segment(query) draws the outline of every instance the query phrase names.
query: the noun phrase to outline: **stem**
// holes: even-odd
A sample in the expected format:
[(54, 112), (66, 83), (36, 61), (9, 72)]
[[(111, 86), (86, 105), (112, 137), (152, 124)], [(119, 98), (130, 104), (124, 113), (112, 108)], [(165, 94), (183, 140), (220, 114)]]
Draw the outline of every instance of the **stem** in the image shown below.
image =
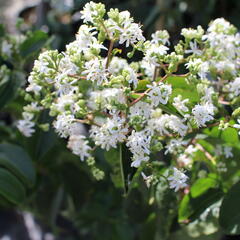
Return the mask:
[(156, 80), (157, 75), (158, 71), (158, 67), (155, 67), (154, 69), (153, 82)]
[(113, 49), (114, 41), (112, 40), (110, 40), (110, 43), (107, 56), (106, 67), (105, 68), (107, 69), (109, 65), (112, 51)]
[[(132, 106), (138, 102), (146, 96), (146, 95), (151, 89), (150, 88), (146, 90), (140, 97), (136, 99), (132, 102), (128, 105), (131, 106)], [(158, 81), (157, 82), (157, 83), (162, 82), (170, 75), (166, 74), (163, 78)]]
[(201, 146), (198, 142), (196, 145), (196, 146), (198, 149), (204, 153), (207, 159), (209, 159), (214, 166), (216, 165), (216, 162), (214, 158), (210, 153), (206, 151), (206, 149), (202, 147), (202, 144)]
[(127, 193), (126, 188), (125, 179), (123, 166), (122, 151), (122, 144), (120, 144), (119, 147), (119, 159), (121, 174), (123, 186), (124, 194), (123, 196), (126, 197)]

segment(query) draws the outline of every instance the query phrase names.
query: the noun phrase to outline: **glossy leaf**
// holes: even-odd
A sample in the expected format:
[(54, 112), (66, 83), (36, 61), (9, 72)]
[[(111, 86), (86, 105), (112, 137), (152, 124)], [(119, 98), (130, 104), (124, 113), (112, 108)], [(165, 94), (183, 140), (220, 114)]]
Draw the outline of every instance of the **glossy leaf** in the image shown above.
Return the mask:
[(224, 198), (221, 206), (220, 211), (219, 223), (222, 228), (226, 234), (240, 234), (240, 206), (239, 202), (240, 196), (240, 182), (238, 182), (232, 187)]
[(208, 177), (209, 178), (204, 178), (197, 180), (191, 188), (189, 194), (185, 195), (180, 204), (179, 210), (178, 213), (179, 214), (178, 218), (179, 222), (182, 222), (194, 220), (208, 207), (220, 199), (223, 195), (222, 190), (218, 187), (218, 183), (216, 179)]
[(20, 147), (15, 145), (9, 144), (0, 144), (0, 165), (5, 167), (6, 168), (18, 177), (24, 183), (28, 185), (29, 186), (33, 185), (35, 181), (35, 170), (31, 160), (26, 152)]
[(124, 186), (123, 182), (122, 181), (121, 170), (119, 162), (120, 153), (119, 152), (117, 149), (110, 149), (110, 150), (105, 152), (105, 154), (104, 154), (107, 161), (111, 166), (112, 171), (111, 176), (112, 182), (114, 183), (115, 187), (119, 188), (123, 188)]
[(18, 88), (22, 85), (25, 79), (25, 77), (23, 73), (19, 72), (13, 72), (10, 77), (7, 81), (0, 84), (0, 108), (4, 107), (5, 105), (16, 97)]
[(39, 31), (34, 31), (31, 36), (26, 39), (20, 46), (20, 52), (22, 56), (22, 57), (26, 57), (37, 51), (39, 51), (44, 45), (47, 41), (48, 40), (48, 36), (45, 32)]
[(9, 201), (15, 204), (19, 204), (24, 200), (25, 196), (25, 190), (21, 182), (12, 174), (8, 171), (4, 169), (0, 168), (0, 195), (1, 195)]

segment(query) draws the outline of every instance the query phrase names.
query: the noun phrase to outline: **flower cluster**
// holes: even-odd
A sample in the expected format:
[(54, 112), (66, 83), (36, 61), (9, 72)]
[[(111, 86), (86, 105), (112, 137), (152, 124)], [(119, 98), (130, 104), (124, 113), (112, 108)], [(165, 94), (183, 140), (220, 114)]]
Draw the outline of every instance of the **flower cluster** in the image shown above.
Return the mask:
[[(207, 134), (203, 131), (208, 128), (218, 126), (220, 121), (229, 122), (229, 118), (223, 119), (224, 102), (234, 101), (236, 97), (240, 97), (239, 76), (240, 38), (234, 26), (223, 19), (217, 19), (210, 24), (206, 32), (200, 26), (195, 29), (183, 29), (181, 34), (184, 38), (174, 47), (175, 51), (169, 52), (169, 35), (167, 31), (156, 31), (150, 40), (145, 40), (140, 25), (134, 22), (128, 11), (119, 12), (118, 9), (111, 9), (106, 13), (105, 6), (100, 3), (88, 2), (80, 13), (84, 24), (80, 27), (75, 40), (66, 46), (66, 51), (60, 53), (54, 50), (43, 52), (35, 62), (32, 72), (28, 79), (26, 99), (35, 104), (33, 108), (25, 108), (23, 119), (18, 122), (17, 127), (25, 136), (30, 137), (35, 132), (34, 127), (39, 125), (36, 120), (42, 109), (49, 109), (50, 116), (54, 117), (53, 126), (60, 137), (68, 139), (68, 148), (82, 160), (91, 158), (93, 152), (97, 146), (107, 151), (113, 148), (117, 149), (120, 144), (125, 144), (132, 154), (132, 167), (149, 166), (156, 160), (151, 153), (158, 152), (165, 146), (164, 154), (172, 154), (172, 163), (175, 167), (172, 175), (168, 177), (170, 187), (176, 190), (187, 187), (188, 176), (176, 168), (191, 167), (198, 152), (202, 152), (204, 157), (209, 158), (213, 162), (217, 160), (203, 146)], [(130, 59), (136, 51), (142, 52), (143, 58), (136, 62), (131, 62)], [(122, 52), (118, 49), (126, 47), (128, 59), (124, 59), (116, 55)], [(233, 156), (229, 148), (225, 147), (222, 152), (228, 159)], [(90, 131), (84, 134), (82, 130), (84, 125), (90, 125)], [(10, 49), (5, 43), (4, 50), (8, 55)], [(230, 127), (240, 128), (236, 123)]]

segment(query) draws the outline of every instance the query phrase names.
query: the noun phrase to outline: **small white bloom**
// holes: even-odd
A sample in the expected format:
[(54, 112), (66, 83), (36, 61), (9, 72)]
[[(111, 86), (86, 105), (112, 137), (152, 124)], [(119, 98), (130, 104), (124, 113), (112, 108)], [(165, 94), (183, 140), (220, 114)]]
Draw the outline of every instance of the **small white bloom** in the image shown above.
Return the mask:
[(203, 36), (204, 32), (203, 28), (200, 26), (198, 26), (197, 29), (188, 28), (187, 30), (187, 28), (183, 28), (181, 32), (181, 36), (182, 35), (187, 39), (201, 38)]
[(124, 70), (127, 71), (129, 73), (128, 80), (129, 83), (133, 83), (135, 89), (137, 87), (138, 81), (137, 75), (136, 71), (132, 68), (130, 67), (128, 67)]
[(32, 113), (24, 112), (23, 113), (23, 119), (18, 121), (17, 123), (17, 127), (22, 134), (27, 137), (31, 137), (32, 135), (35, 131), (34, 127), (35, 125), (35, 124), (32, 120), (34, 116)]
[(193, 41), (191, 41), (189, 45), (190, 45), (190, 49), (189, 50), (185, 50), (185, 53), (188, 54), (194, 54), (198, 56), (200, 56), (202, 53), (202, 51), (198, 48), (197, 43), (196, 41), (191, 42)]
[(126, 42), (126, 47), (129, 47), (130, 44), (134, 44), (139, 41), (144, 41), (145, 39), (142, 34), (142, 31), (139, 25), (135, 23), (131, 23), (130, 25), (128, 24), (124, 24), (126, 25), (122, 28), (119, 28), (120, 32), (121, 32), (120, 37), (119, 43), (122, 44), (125, 42)]
[(210, 103), (206, 103), (202, 105), (197, 104), (192, 110), (192, 113), (195, 121), (198, 126), (199, 127), (206, 126), (206, 124), (205, 123), (214, 119), (213, 114), (214, 116), (214, 109), (215, 107)]
[(133, 153), (133, 157), (132, 159), (133, 161), (131, 165), (133, 167), (138, 167), (140, 166), (142, 162), (147, 161), (149, 160), (150, 148), (151, 135), (147, 134), (146, 130), (144, 130), (137, 132), (134, 129), (129, 137), (128, 137), (126, 146), (127, 145), (132, 153)]
[(27, 88), (26, 89), (27, 92), (34, 92), (34, 94), (38, 95), (42, 88), (41, 86), (35, 83), (32, 76), (29, 76), (28, 80), (29, 84)]
[(167, 144), (165, 148), (166, 148), (166, 152), (165, 150), (164, 154), (172, 153), (175, 153), (179, 151), (183, 146), (187, 144), (187, 141), (183, 141), (183, 139), (181, 138), (179, 139), (171, 139), (169, 143)]
[(97, 85), (101, 85), (102, 83), (107, 82), (107, 71), (103, 65), (103, 62), (97, 58), (95, 58), (85, 63), (85, 68), (86, 70), (82, 72), (82, 74), (87, 75), (87, 80), (89, 80), (93, 82), (96, 82)]
[(86, 3), (82, 11), (80, 11), (81, 15), (82, 13), (81, 20), (82, 18), (84, 23), (90, 22), (93, 23), (93, 19), (98, 15), (98, 13), (96, 9), (96, 3), (95, 3), (91, 1), (88, 3)]
[(81, 161), (85, 160), (83, 159), (91, 156), (89, 152), (91, 149), (92, 148), (88, 145), (88, 141), (87, 141), (85, 136), (81, 135), (71, 135), (69, 139), (67, 147), (72, 150), (72, 152), (76, 155), (80, 156)]
[(90, 135), (94, 140), (96, 145), (102, 146), (100, 147), (107, 150), (107, 151), (111, 148), (115, 148), (117, 147), (117, 143), (120, 143), (124, 141), (128, 132), (128, 128), (125, 125), (126, 120), (115, 115), (113, 118), (107, 118), (106, 122), (101, 127), (95, 126), (92, 127), (90, 131)]
[(173, 99), (173, 105), (176, 109), (181, 111), (184, 112), (188, 112), (189, 110), (187, 106), (184, 105), (189, 102), (189, 99), (186, 99), (182, 100), (182, 96), (180, 95), (179, 95)]
[(12, 44), (8, 43), (5, 39), (2, 43), (1, 49), (2, 53), (9, 57), (11, 56), (12, 50)]
[(170, 45), (169, 38), (169, 33), (165, 30), (159, 30), (157, 31), (151, 35), (152, 39), (151, 42), (155, 44), (161, 44), (166, 45), (164, 44)]
[(170, 94), (171, 96), (172, 91), (172, 87), (169, 85), (161, 83), (158, 83), (154, 82), (153, 85), (147, 85), (147, 87), (151, 89), (147, 95), (148, 95), (150, 99), (153, 106), (157, 107), (160, 103), (163, 104), (167, 104)]
[(150, 104), (142, 101), (140, 101), (138, 102), (132, 106), (130, 108), (130, 118), (137, 116), (142, 116), (146, 119), (148, 119), (150, 117), (151, 113), (151, 108)]
[(224, 154), (226, 158), (230, 158), (233, 157), (232, 148), (233, 147), (228, 146), (224, 146), (223, 151)]
[(177, 159), (177, 161), (180, 165), (180, 166), (184, 167), (189, 166), (191, 166), (192, 162), (193, 161), (191, 157), (185, 154), (180, 154)]
[(142, 173), (141, 171), (141, 174), (143, 178), (143, 179), (145, 182), (148, 188), (149, 188), (153, 179), (153, 175), (146, 176), (143, 171)]
[(238, 77), (231, 83), (230, 84), (230, 90), (234, 95), (236, 97), (240, 95), (240, 77)]
[(74, 116), (69, 114), (68, 115), (64, 113), (58, 115), (56, 120), (53, 123), (53, 125), (56, 131), (60, 136), (60, 137), (64, 138), (68, 137), (71, 133), (71, 129), (72, 125), (74, 122)]
[(155, 131), (156, 132), (160, 134), (162, 136), (170, 134), (169, 130), (173, 131), (173, 132), (177, 133), (182, 137), (187, 133), (188, 127), (185, 123), (184, 125), (184, 121), (177, 117), (173, 115), (172, 115), (165, 114), (157, 118), (153, 118), (148, 121), (148, 126), (149, 130), (153, 135)]
[(188, 180), (188, 176), (186, 175), (181, 171), (176, 168), (173, 168), (173, 175), (168, 177), (167, 179), (168, 179), (170, 186), (169, 186), (172, 190), (173, 188), (175, 192), (182, 188), (188, 187), (187, 186), (186, 181)]

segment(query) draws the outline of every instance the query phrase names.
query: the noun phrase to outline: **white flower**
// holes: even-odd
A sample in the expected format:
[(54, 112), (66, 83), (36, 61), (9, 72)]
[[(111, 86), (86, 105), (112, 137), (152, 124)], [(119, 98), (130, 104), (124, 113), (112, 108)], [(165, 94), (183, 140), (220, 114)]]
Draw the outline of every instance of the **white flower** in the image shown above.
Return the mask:
[(215, 146), (215, 147), (214, 151), (216, 156), (221, 156), (223, 153), (222, 146), (218, 144)]
[(23, 113), (23, 119), (18, 121), (17, 123), (17, 127), (22, 134), (27, 137), (31, 137), (32, 135), (35, 131), (35, 129), (33, 128), (35, 125), (35, 124), (32, 120), (34, 115), (32, 113), (24, 112)]
[(223, 151), (224, 154), (226, 158), (230, 158), (233, 157), (232, 148), (233, 147), (228, 146), (224, 146)]
[(198, 26), (197, 29), (188, 28), (187, 30), (187, 28), (183, 28), (181, 32), (181, 36), (182, 34), (186, 39), (201, 38), (204, 33), (204, 31), (201, 26)]
[(38, 95), (42, 88), (41, 86), (34, 82), (34, 80), (32, 76), (30, 75), (28, 78), (29, 85), (28, 86), (26, 89), (27, 92), (34, 92), (34, 94)]
[(238, 77), (236, 78), (235, 79), (231, 84), (230, 82), (230, 90), (234, 95), (236, 97), (240, 95), (240, 77)]
[(165, 114), (157, 118), (153, 118), (148, 121), (148, 126), (149, 130), (153, 135), (155, 131), (159, 133), (162, 136), (170, 134), (169, 130), (179, 134), (180, 136), (184, 136), (187, 132), (188, 128), (188, 126), (184, 124), (183, 120), (173, 115), (171, 115)]
[[(240, 123), (240, 119), (237, 120), (237, 121), (239, 124), (234, 124), (233, 127), (237, 129), (240, 129)], [(239, 133), (240, 136), (240, 130), (239, 130), (238, 134)]]
[(111, 148), (115, 148), (117, 147), (117, 143), (120, 143), (124, 141), (128, 132), (128, 128), (124, 125), (126, 120), (115, 115), (113, 118), (107, 118), (106, 122), (101, 127), (95, 126), (92, 127), (90, 131), (90, 135), (93, 139), (95, 142), (95, 144), (101, 146), (101, 148), (106, 149), (107, 151)]
[(60, 136), (60, 137), (64, 138), (68, 137), (71, 133), (71, 129), (72, 125), (74, 122), (74, 116), (69, 114), (68, 115), (64, 112), (63, 114), (59, 114), (57, 117), (57, 118), (53, 123), (53, 125), (56, 131)]
[(138, 83), (137, 73), (136, 72), (133, 68), (129, 67), (125, 68), (124, 70), (128, 72), (129, 76), (128, 77), (128, 81), (129, 83), (133, 83), (134, 88), (136, 88)]
[(8, 43), (5, 39), (2, 43), (1, 49), (2, 53), (9, 57), (11, 56), (12, 50), (12, 44)]
[(161, 103), (162, 104), (167, 104), (170, 94), (171, 96), (172, 91), (172, 87), (169, 85), (161, 83), (158, 83), (154, 82), (153, 85), (147, 85), (147, 87), (149, 87), (151, 89), (147, 95), (148, 95), (151, 101), (152, 105), (156, 107), (157, 106)]
[(192, 158), (189, 158), (191, 157), (185, 154), (180, 154), (177, 159), (177, 161), (180, 165), (180, 166), (184, 167), (189, 166), (191, 166), (192, 162)]
[(129, 47), (130, 44), (134, 44), (138, 41), (144, 41), (145, 39), (142, 34), (142, 31), (139, 25), (135, 23), (131, 23), (130, 25), (126, 23), (124, 27), (119, 29), (121, 31), (120, 36), (119, 43), (122, 44), (125, 42), (126, 42), (126, 47)]
[(109, 65), (108, 70), (111, 74), (120, 74), (120, 72), (128, 67), (128, 63), (127, 63), (126, 59), (121, 58), (114, 56), (111, 61)]
[(190, 70), (191, 71), (197, 72), (199, 76), (201, 79), (205, 79), (209, 70), (209, 66), (208, 62), (204, 62), (199, 58), (193, 58), (195, 59), (190, 59), (190, 61), (189, 62), (185, 64), (186, 68)]
[(133, 167), (139, 167), (143, 161), (149, 161), (150, 147), (151, 136), (146, 132), (148, 131), (144, 130), (137, 132), (134, 129), (131, 134), (129, 137), (128, 137), (126, 146), (127, 145), (132, 153), (133, 153), (133, 157), (132, 159), (133, 161), (131, 165)]
[(189, 102), (189, 99), (186, 99), (182, 100), (182, 96), (180, 95), (179, 95), (173, 99), (173, 106), (178, 110), (184, 112), (188, 112), (188, 110), (189, 110), (187, 106), (184, 105)]
[(208, 88), (207, 86), (204, 90), (204, 95), (205, 96), (201, 97), (201, 101), (206, 102), (207, 102), (211, 103), (212, 101), (212, 95), (215, 93), (213, 88), (211, 87)]
[(23, 107), (24, 111), (32, 113), (30, 112), (38, 112), (44, 108), (40, 106), (39, 107), (37, 102), (31, 102), (31, 104), (29, 104)]
[(95, 3), (91, 1), (91, 2), (85, 4), (85, 5), (82, 11), (80, 11), (81, 15), (82, 13), (81, 20), (82, 18), (84, 23), (90, 22), (93, 23), (93, 19), (98, 15), (98, 11), (96, 9), (96, 3)]
[(55, 81), (54, 85), (58, 96), (66, 95), (69, 94), (73, 94), (74, 91), (77, 91), (78, 88), (75, 86), (74, 85), (77, 81), (77, 79), (75, 78), (71, 78), (69, 77), (67, 72), (62, 72), (64, 73), (58, 73), (55, 79)]
[(158, 57), (161, 57), (167, 54), (167, 52), (169, 49), (169, 48), (163, 45), (153, 44), (151, 44), (147, 49), (145, 55), (144, 60), (155, 66), (159, 66), (158, 59)]
[(198, 127), (206, 126), (206, 124), (205, 123), (214, 119), (213, 114), (214, 116), (214, 111), (215, 107), (210, 103), (206, 102), (208, 103), (206, 103), (202, 105), (197, 104), (192, 110), (192, 113), (195, 121)]
[(145, 60), (147, 59), (143, 59), (140, 64), (140, 66), (144, 71), (144, 72), (146, 75), (147, 76), (151, 78), (154, 76), (155, 66), (147, 61)]
[(134, 105), (130, 107), (130, 115), (129, 117), (131, 118), (137, 116), (142, 116), (146, 119), (148, 119), (150, 117), (151, 113), (151, 108), (150, 104), (142, 101), (140, 101), (134, 104)]
[(58, 98), (57, 97), (57, 102), (52, 104), (52, 107), (58, 111), (59, 112), (64, 112), (66, 109), (66, 107), (70, 107), (71, 110), (73, 110), (74, 102), (74, 96), (71, 92), (70, 94), (62, 95)]
[(187, 141), (183, 141), (183, 139), (179, 138), (181, 139), (171, 139), (169, 143), (167, 144), (165, 148), (166, 148), (166, 152), (165, 150), (164, 154), (168, 154), (169, 152), (171, 153), (175, 153), (179, 151), (183, 146), (187, 144)]
[(187, 176), (181, 171), (176, 168), (173, 168), (173, 175), (168, 177), (167, 179), (168, 179), (170, 186), (169, 186), (172, 190), (173, 188), (175, 192), (182, 188), (188, 187), (187, 186), (186, 181), (188, 180), (188, 176)]
[(218, 162), (220, 163), (217, 163), (217, 170), (220, 172), (227, 172), (227, 170), (226, 163), (222, 162)]
[(86, 70), (82, 72), (82, 74), (87, 75), (87, 80), (89, 80), (93, 82), (96, 82), (97, 85), (101, 85), (102, 83), (107, 82), (107, 71), (103, 65), (103, 62), (97, 58), (95, 58), (85, 63), (85, 68)]
[(106, 88), (101, 91), (94, 91), (90, 93), (90, 98), (88, 102), (88, 107), (96, 110), (98, 109), (107, 110), (105, 109), (111, 110), (116, 108), (115, 104), (125, 104), (126, 102), (126, 97), (122, 89), (120, 88)]
[(72, 150), (72, 152), (76, 155), (80, 156), (81, 161), (83, 161), (85, 157), (86, 158), (90, 157), (90, 153), (88, 152), (92, 149), (91, 148), (88, 144), (88, 141), (87, 141), (85, 136), (81, 135), (71, 135), (68, 141), (68, 143), (67, 147)]
[(169, 45), (170, 44), (169, 39), (169, 33), (165, 30), (159, 30), (157, 31), (151, 35), (152, 39), (151, 42), (155, 44), (161, 44), (165, 45), (165, 44)]
[(198, 56), (200, 56), (202, 53), (202, 51), (198, 48), (197, 43), (198, 42), (194, 41), (192, 43), (192, 41), (188, 44), (190, 45), (190, 49), (189, 50), (185, 50), (185, 53), (188, 54), (194, 54)]
[(145, 182), (148, 188), (149, 188), (153, 179), (153, 175), (147, 176), (143, 173), (145, 172), (141, 172), (141, 174), (143, 178), (143, 179)]
[(233, 27), (230, 23), (223, 18), (218, 18), (216, 19), (209, 24), (209, 27), (207, 31), (209, 32), (222, 33), (228, 34), (229, 32)]
[(197, 148), (192, 145), (190, 145), (185, 149), (184, 153), (188, 155), (191, 155), (198, 150)]

